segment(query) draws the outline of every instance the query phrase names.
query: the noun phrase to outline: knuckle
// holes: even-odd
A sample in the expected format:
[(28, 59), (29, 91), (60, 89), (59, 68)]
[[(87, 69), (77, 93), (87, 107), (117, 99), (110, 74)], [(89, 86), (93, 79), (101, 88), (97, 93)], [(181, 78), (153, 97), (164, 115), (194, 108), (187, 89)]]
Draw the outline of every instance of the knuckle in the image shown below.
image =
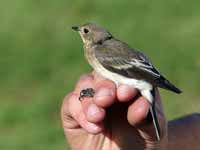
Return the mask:
[(74, 96), (74, 92), (70, 92), (64, 97), (63, 102), (64, 103), (68, 102), (69, 100), (72, 96), (73, 94)]
[(116, 88), (115, 83), (112, 81), (105, 79), (103, 80), (102, 80), (96, 83), (96, 85), (97, 89), (102, 87), (105, 88), (114, 89), (115, 91)]
[(92, 80), (93, 78), (91, 74), (84, 74), (80, 76), (79, 81)]
[(82, 75), (77, 83), (76, 82), (75, 90), (79, 90), (78, 91), (87, 85), (90, 85), (90, 87), (93, 83), (93, 77), (90, 75)]
[(67, 109), (67, 111), (70, 104), (70, 100), (71, 98), (74, 93), (72, 92), (71, 92), (65, 96), (62, 103), (61, 110), (62, 111), (63, 111)]

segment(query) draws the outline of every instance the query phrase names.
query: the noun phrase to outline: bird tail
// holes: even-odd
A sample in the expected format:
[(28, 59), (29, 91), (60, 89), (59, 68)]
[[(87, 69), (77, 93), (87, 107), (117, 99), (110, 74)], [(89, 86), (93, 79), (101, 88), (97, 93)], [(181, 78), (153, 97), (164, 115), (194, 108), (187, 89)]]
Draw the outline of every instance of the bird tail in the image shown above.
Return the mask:
[[(147, 93), (141, 92), (141, 94), (149, 100), (149, 103), (150, 105), (148, 114), (146, 118), (147, 122), (153, 123), (154, 127), (157, 140), (160, 141), (160, 128), (156, 112), (155, 107), (155, 102), (156, 92), (154, 87), (151, 91), (148, 92), (150, 92), (147, 96)], [(150, 95), (152, 96), (149, 96)]]
[(150, 104), (149, 112), (150, 112), (152, 119), (155, 130), (156, 136), (158, 141), (160, 141), (160, 128), (157, 117), (156, 112), (154, 107), (155, 105), (154, 104)]
[(171, 83), (169, 82), (171, 81), (169, 81), (163, 77), (161, 77), (161, 81), (160, 79), (158, 86), (161, 88), (163, 88), (169, 90), (178, 94), (182, 93), (182, 91), (174, 85)]

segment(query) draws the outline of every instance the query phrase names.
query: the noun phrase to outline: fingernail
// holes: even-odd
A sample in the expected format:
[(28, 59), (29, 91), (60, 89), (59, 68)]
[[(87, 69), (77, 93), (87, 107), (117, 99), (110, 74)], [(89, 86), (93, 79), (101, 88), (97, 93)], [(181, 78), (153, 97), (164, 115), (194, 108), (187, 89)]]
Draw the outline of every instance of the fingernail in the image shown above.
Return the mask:
[(102, 88), (98, 90), (97, 91), (97, 92), (95, 96), (97, 97), (101, 97), (110, 96), (112, 95), (112, 91), (110, 89), (106, 88)]
[(144, 112), (144, 109), (145, 111), (145, 115), (146, 117), (149, 111), (149, 107), (148, 109), (145, 109), (144, 108), (146, 104), (142, 102), (141, 101), (138, 105), (136, 110), (138, 114), (139, 113)]
[(92, 123), (88, 123), (88, 126), (91, 132), (95, 132), (99, 130), (100, 129), (99, 126), (96, 125)]
[(87, 114), (91, 116), (93, 116), (100, 112), (99, 108), (94, 104), (90, 104), (88, 108), (88, 110)]
[(126, 85), (121, 85), (119, 88), (119, 93), (124, 94), (128, 93), (128, 91), (129, 93), (131, 89), (132, 88)]

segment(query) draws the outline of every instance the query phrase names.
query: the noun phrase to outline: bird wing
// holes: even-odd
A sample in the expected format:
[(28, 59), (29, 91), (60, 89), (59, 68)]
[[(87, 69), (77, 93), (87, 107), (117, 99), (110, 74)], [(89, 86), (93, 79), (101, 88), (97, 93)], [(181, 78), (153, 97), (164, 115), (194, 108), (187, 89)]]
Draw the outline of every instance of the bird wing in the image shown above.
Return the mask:
[[(160, 78), (160, 74), (144, 54), (140, 52), (130, 48), (126, 44), (119, 41), (112, 41), (112, 44), (106, 44), (99, 46), (98, 45), (95, 49), (95, 54), (98, 61), (108, 70), (119, 74), (129, 78), (143, 79), (150, 80), (154, 80)], [(117, 42), (116, 44), (114, 43)]]
[(129, 47), (127, 44), (117, 40), (113, 39), (110, 40), (101, 45), (96, 46), (93, 50), (97, 60), (108, 70), (112, 72), (116, 73), (128, 78), (132, 78), (140, 80), (145, 80), (156, 86), (166, 89), (167, 89), (176, 93), (180, 93), (183, 92), (179, 89), (164, 77), (159, 72), (152, 64), (150, 61), (143, 53)]

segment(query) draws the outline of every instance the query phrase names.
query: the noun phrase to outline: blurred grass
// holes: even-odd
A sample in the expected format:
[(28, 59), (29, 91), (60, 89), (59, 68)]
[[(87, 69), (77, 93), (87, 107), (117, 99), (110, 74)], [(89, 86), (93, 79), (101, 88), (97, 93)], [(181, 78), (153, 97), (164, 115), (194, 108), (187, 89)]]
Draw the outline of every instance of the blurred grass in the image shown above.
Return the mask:
[(108, 29), (117, 37), (127, 42), (133, 47), (143, 50), (151, 59), (161, 72), (185, 91), (182, 95), (177, 95), (161, 90), (163, 101), (167, 117), (171, 119), (189, 113), (200, 110), (199, 96), (200, 84), (200, 45), (199, 41), (200, 37), (200, 16), (199, 1), (176, 0), (172, 1), (157, 0), (151, 1), (143, 0), (105, 1), (88, 0), (82, 1), (62, 0), (58, 1), (50, 0), (17, 0), (13, 1), (9, 0), (1, 0), (0, 5), (0, 81), (0, 149), (6, 150), (45, 149), (66, 149), (67, 145), (64, 138), (60, 120), (60, 108), (64, 95), (73, 89), (73, 86), (80, 75), (91, 70), (83, 57), (82, 44), (78, 35), (71, 31), (70, 26), (80, 24), (89, 21), (93, 21), (104, 26)]

